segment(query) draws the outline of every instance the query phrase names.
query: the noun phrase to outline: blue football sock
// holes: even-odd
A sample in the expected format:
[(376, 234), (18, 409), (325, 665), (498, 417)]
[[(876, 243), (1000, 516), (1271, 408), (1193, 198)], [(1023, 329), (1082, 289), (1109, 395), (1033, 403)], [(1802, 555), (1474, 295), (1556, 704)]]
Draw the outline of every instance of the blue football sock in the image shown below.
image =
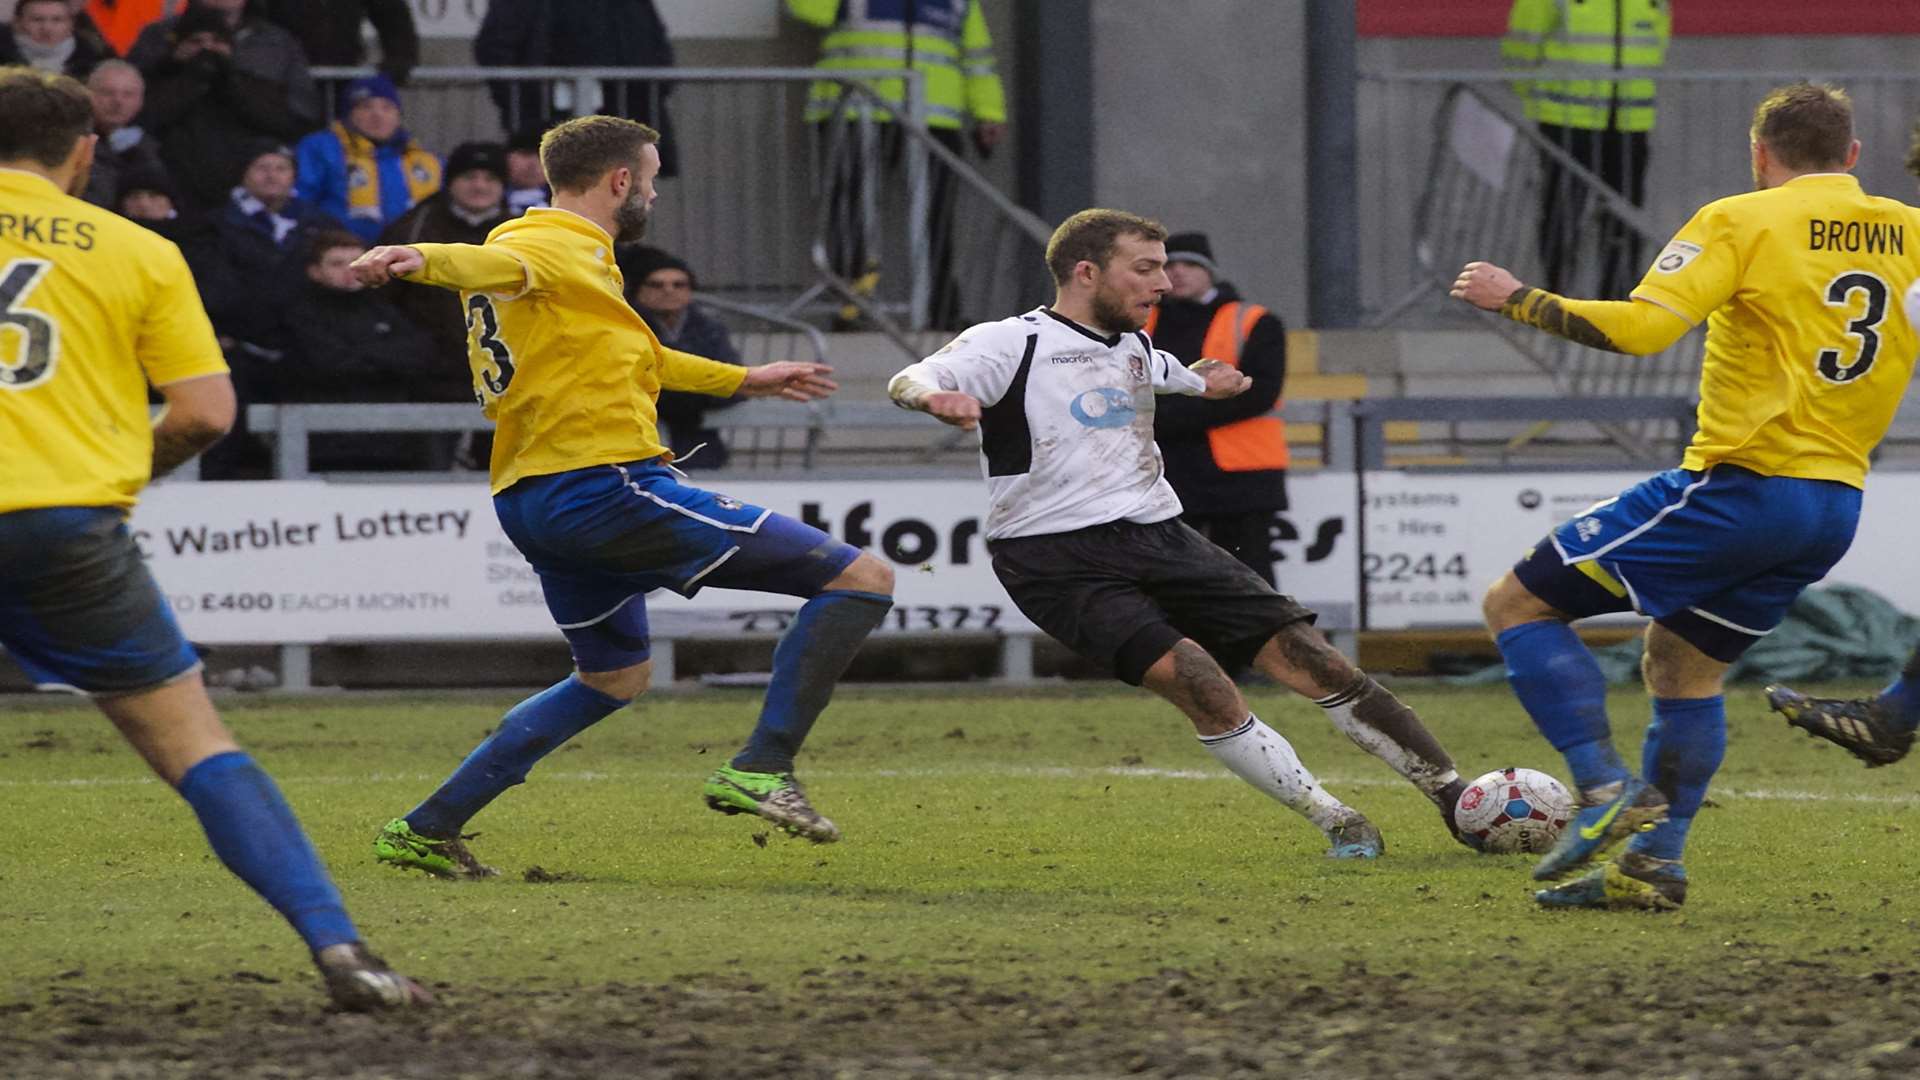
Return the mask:
[(1543, 620), (1512, 627), (1496, 636), (1496, 643), (1507, 664), (1509, 685), (1542, 734), (1566, 760), (1576, 787), (1583, 791), (1627, 778), (1628, 772), (1613, 745), (1605, 705), (1606, 683), (1597, 661), (1569, 625), (1555, 620)]
[(270, 777), (243, 751), (231, 751), (210, 756), (191, 767), (180, 780), (176, 789), (194, 810), (216, 854), (227, 868), (258, 893), (290, 923), (312, 951), (360, 940), (336, 889), (287, 803)]
[(435, 838), (453, 838), (475, 814), (508, 788), (523, 782), (532, 766), (575, 735), (628, 704), (570, 677), (519, 703), (505, 715), (496, 730), (473, 751), (433, 794), (405, 816), (409, 825), (418, 833)]
[(1670, 801), (1669, 820), (1634, 838), (1629, 849), (1655, 858), (1680, 860), (1691, 824), (1704, 799), (1711, 779), (1725, 756), (1727, 732), (1724, 696), (1700, 699), (1653, 699), (1653, 720), (1645, 736), (1642, 767), (1645, 778), (1664, 793)]
[(1880, 693), (1877, 700), (1900, 730), (1912, 732), (1920, 729), (1920, 649), (1916, 649), (1898, 678)]
[(744, 749), (730, 762), (734, 768), (755, 772), (784, 773), (793, 770), (794, 758), (818, 716), (827, 706), (837, 682), (866, 638), (877, 628), (893, 604), (890, 596), (851, 590), (830, 590), (815, 595), (802, 607), (775, 649), (772, 674), (759, 720)]

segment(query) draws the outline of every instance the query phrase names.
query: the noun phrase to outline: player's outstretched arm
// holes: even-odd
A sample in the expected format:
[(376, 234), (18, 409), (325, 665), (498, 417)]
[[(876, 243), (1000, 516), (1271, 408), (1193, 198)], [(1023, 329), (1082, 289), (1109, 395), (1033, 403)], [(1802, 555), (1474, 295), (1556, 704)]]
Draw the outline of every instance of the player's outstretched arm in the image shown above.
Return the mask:
[(1659, 305), (1642, 301), (1573, 300), (1523, 284), (1510, 271), (1490, 263), (1472, 261), (1463, 267), (1449, 294), (1475, 306), (1588, 347), (1634, 355), (1651, 355), (1672, 346), (1692, 327), (1686, 319)]
[(827, 397), (837, 389), (837, 384), (829, 377), (833, 369), (829, 365), (806, 362), (776, 362), (749, 368), (736, 393), (743, 397), (779, 397), (796, 401), (809, 401)]
[(214, 444), (232, 428), (236, 416), (237, 402), (230, 375), (222, 373), (191, 378), (165, 384), (157, 388), (165, 401), (153, 427), (154, 449), (152, 475), (157, 478), (165, 475)]
[(1252, 379), (1231, 365), (1217, 359), (1203, 359), (1190, 366), (1189, 370), (1203, 378), (1206, 384), (1199, 396), (1209, 400), (1221, 400), (1237, 396), (1252, 387)]
[(378, 287), (386, 284), (395, 277), (417, 272), (425, 267), (424, 256), (417, 248), (399, 245), (382, 245), (370, 249), (353, 261), (351, 267), (362, 284), (369, 287)]
[(944, 389), (938, 385), (924, 381), (925, 373), (915, 370), (922, 365), (912, 365), (894, 376), (888, 387), (889, 396), (898, 405), (912, 410), (926, 412), (945, 423), (967, 430), (976, 429), (981, 415), (981, 402), (965, 392)]

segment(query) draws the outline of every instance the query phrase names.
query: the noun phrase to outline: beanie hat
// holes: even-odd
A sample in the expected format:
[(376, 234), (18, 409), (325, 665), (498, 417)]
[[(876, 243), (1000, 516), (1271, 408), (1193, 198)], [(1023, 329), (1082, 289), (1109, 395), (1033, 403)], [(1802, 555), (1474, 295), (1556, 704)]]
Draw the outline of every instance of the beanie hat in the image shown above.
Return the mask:
[(354, 106), (372, 98), (383, 98), (400, 107), (399, 88), (383, 73), (351, 80), (343, 89), (340, 96), (340, 108), (342, 112), (350, 112)]
[(191, 4), (174, 21), (169, 33), (175, 42), (199, 33), (212, 33), (224, 40), (231, 42), (234, 38), (234, 32), (224, 13), (213, 9)]
[(1218, 274), (1218, 267), (1215, 262), (1208, 237), (1199, 231), (1171, 235), (1166, 241), (1167, 263), (1186, 262), (1200, 266), (1212, 273)]
[(507, 172), (504, 149), (500, 144), (488, 142), (467, 142), (456, 147), (448, 157), (444, 174), (449, 181), (471, 171), (482, 170), (489, 172), (504, 184), (507, 178)]
[(162, 194), (177, 202), (178, 198), (171, 180), (165, 169), (149, 165), (129, 169), (118, 178), (117, 193), (121, 199), (133, 192), (144, 191)]
[(245, 152), (243, 171), (265, 155), (274, 154), (285, 158), (297, 167), (297, 158), (294, 151), (279, 141), (269, 137), (256, 137), (245, 140), (243, 147)]
[(632, 294), (649, 275), (663, 269), (673, 269), (686, 273), (697, 289), (697, 279), (686, 262), (662, 249), (643, 244), (617, 246), (615, 253), (616, 263), (620, 268), (626, 291)]

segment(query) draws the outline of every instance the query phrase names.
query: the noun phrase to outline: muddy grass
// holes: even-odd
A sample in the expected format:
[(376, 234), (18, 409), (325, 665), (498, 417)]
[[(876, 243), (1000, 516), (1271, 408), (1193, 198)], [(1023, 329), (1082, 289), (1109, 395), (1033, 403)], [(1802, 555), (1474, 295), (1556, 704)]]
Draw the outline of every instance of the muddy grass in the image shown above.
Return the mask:
[(1055, 992), (981, 987), (960, 976), (899, 980), (854, 969), (823, 973), (782, 988), (740, 980), (495, 991), (441, 986), (439, 1008), (406, 1020), (333, 1014), (243, 971), (221, 985), (186, 985), (133, 997), (71, 977), (48, 986), (43, 999), (0, 1015), (0, 1075), (24, 1078), (330, 1078), (658, 1076), (674, 1077), (1089, 1076), (1617, 1077), (1859, 1078), (1920, 1076), (1920, 1037), (1914, 1036), (1920, 972), (1799, 963), (1741, 964), (1724, 971), (1633, 977), (1602, 974), (1583, 984), (1503, 968), (1496, 959), (1480, 969), (1471, 987), (1445, 988), (1354, 969), (1336, 980), (1215, 982), (1178, 970), (1115, 986), (1066, 985)]

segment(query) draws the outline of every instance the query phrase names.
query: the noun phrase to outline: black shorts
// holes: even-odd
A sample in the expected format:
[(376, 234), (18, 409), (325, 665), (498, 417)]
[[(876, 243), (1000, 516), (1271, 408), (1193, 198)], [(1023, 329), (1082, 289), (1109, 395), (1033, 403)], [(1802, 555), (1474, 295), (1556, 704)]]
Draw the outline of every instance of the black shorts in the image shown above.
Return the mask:
[(1145, 525), (1121, 521), (1063, 533), (1000, 540), (989, 543), (994, 572), (1020, 611), (1037, 626), (1084, 658), (1106, 665), (1122, 680), (1139, 686), (1147, 670), (1184, 637), (1196, 641), (1229, 670), (1243, 667), (1275, 633), (1292, 623), (1315, 620), (1313, 612), (1276, 590), (1233, 556), (1176, 519)]

